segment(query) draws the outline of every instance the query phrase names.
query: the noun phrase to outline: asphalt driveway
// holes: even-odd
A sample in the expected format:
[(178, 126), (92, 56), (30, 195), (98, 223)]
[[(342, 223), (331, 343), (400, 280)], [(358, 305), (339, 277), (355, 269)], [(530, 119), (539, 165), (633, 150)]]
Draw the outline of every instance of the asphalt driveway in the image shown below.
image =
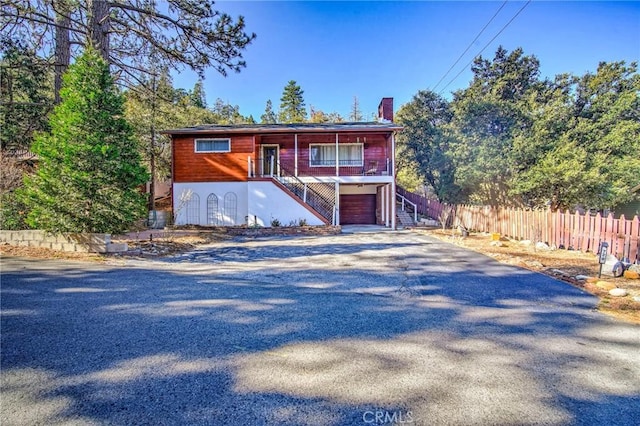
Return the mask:
[(596, 300), (582, 291), (542, 275), (497, 263), (489, 258), (427, 237), (406, 232), (355, 234), (326, 237), (234, 240), (172, 258), (157, 260), (115, 259), (106, 264), (2, 258), (1, 284), (1, 425), (99, 424), (210, 425), (525, 424), (640, 425), (640, 327), (621, 323), (593, 311)]

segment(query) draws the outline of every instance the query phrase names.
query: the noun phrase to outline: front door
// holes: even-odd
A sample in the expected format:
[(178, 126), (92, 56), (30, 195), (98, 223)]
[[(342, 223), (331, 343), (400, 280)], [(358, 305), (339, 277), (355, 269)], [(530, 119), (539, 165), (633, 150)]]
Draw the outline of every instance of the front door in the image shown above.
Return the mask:
[(278, 176), (279, 153), (279, 149), (278, 145), (262, 145), (262, 176)]

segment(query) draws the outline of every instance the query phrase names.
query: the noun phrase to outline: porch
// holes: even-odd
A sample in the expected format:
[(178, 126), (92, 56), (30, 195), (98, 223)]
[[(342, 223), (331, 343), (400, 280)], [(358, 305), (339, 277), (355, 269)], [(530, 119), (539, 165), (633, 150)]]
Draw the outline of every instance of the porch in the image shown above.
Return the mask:
[(337, 134), (302, 134), (262, 135), (254, 137), (254, 152), (247, 157), (249, 178), (291, 176), (300, 178), (311, 177), (360, 177), (364, 176), (393, 177), (393, 136), (385, 134)]

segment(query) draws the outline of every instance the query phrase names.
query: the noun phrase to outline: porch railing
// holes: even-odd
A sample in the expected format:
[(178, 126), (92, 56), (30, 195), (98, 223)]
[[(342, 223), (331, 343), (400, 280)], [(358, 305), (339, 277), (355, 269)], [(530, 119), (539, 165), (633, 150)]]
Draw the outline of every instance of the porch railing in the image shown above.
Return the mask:
[[(343, 160), (339, 161), (336, 173), (335, 160), (311, 160), (307, 157), (301, 158), (296, 162), (294, 158), (280, 158), (279, 167), (285, 167), (293, 176), (304, 177), (349, 176), (391, 176), (392, 174), (390, 159), (378, 160)], [(254, 176), (270, 176), (272, 168), (271, 165), (271, 158), (276, 161), (275, 157), (257, 157), (251, 170)], [(272, 172), (277, 175), (277, 169)]]
[(414, 219), (414, 223), (417, 223), (418, 219), (418, 211), (417, 204), (412, 202), (399, 193), (396, 193), (396, 199), (400, 201), (401, 203), (401, 210), (403, 211), (407, 211), (407, 207), (410, 206), (413, 213)]

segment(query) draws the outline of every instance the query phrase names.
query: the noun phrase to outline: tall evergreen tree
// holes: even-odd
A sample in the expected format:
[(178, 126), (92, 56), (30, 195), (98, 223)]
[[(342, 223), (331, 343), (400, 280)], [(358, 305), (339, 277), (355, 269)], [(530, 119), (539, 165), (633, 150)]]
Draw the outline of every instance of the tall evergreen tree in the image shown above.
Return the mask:
[(200, 108), (207, 108), (206, 95), (204, 89), (202, 80), (198, 80), (195, 84), (190, 94), (191, 105)]
[(419, 91), (410, 102), (402, 106), (396, 116), (397, 122), (404, 127), (403, 131), (397, 136), (398, 162), (399, 169), (408, 169), (402, 176), (413, 177), (409, 170), (417, 167), (416, 173), (433, 188), (435, 194), (440, 201), (452, 203), (461, 201), (461, 190), (455, 183), (455, 168), (451, 158), (450, 145), (452, 141), (448, 126), (453, 116), (449, 105), (445, 99), (431, 91)]
[(32, 141), (34, 132), (48, 129), (47, 116), (53, 106), (53, 94), (50, 88), (51, 76), (50, 68), (45, 60), (37, 57), (35, 52), (26, 47), (24, 43), (3, 37), (0, 41), (0, 49), (3, 53), (0, 62), (0, 150), (23, 150), (28, 149)]
[(63, 80), (60, 104), (55, 108), (50, 120), (51, 133), (38, 135), (31, 150), (39, 156), (39, 167), (34, 175), (25, 178), (25, 186), (20, 196), (31, 209), (27, 220), (30, 226), (53, 232), (123, 232), (145, 215), (145, 197), (138, 188), (147, 181), (148, 175), (141, 163), (132, 129), (123, 117), (123, 96), (119, 94), (109, 73), (109, 66), (94, 49), (88, 48), (69, 69)]
[(353, 122), (360, 122), (364, 120), (363, 115), (360, 109), (358, 97), (354, 96), (352, 105), (351, 110), (349, 116), (349, 120)]
[(307, 113), (303, 96), (304, 92), (298, 84), (292, 79), (284, 88), (280, 106), (279, 121), (283, 123), (301, 123), (307, 121)]
[(273, 109), (272, 101), (270, 99), (268, 100), (267, 100), (264, 114), (261, 115), (260, 120), (261, 118), (261, 123), (266, 124), (270, 124), (277, 123), (277, 117)]
[(475, 76), (469, 87), (454, 93), (454, 99), (451, 105), (454, 115), (452, 126), (456, 141), (452, 146), (453, 157), (456, 170), (456, 182), (470, 197), (470, 201), (482, 204), (499, 205), (520, 204), (509, 193), (511, 181), (514, 175), (513, 152), (513, 142), (515, 137), (531, 125), (526, 109), (526, 102), (538, 85), (539, 61), (533, 56), (525, 56), (521, 47), (510, 53), (500, 46), (491, 61), (478, 57), (471, 68)]

